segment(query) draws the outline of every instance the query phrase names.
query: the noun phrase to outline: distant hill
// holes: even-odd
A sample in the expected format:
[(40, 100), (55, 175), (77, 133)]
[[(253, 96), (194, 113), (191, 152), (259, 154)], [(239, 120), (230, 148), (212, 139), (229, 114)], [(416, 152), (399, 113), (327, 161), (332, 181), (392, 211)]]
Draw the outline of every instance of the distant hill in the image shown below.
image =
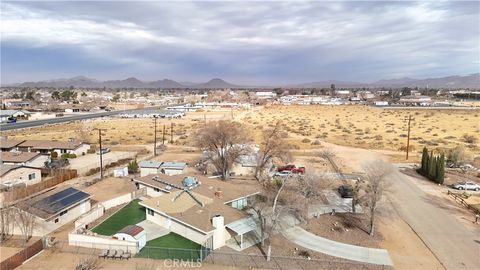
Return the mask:
[(229, 83), (223, 80), (218, 78), (215, 78), (205, 83), (197, 84), (189, 87), (194, 88), (239, 88), (240, 86)]
[[(67, 79), (62, 79), (34, 82), (27, 82), (16, 84), (10, 86), (27, 87), (51, 87), (66, 88), (72, 86), (79, 88), (174, 88), (204, 88), (213, 89), (255, 87), (255, 86), (236, 85), (225, 81), (219, 78), (214, 78), (207, 82), (203, 83), (186, 82), (182, 83), (169, 79), (146, 82), (133, 77), (122, 80), (118, 80), (100, 81), (83, 76), (79, 76)], [(302, 88), (330, 88), (331, 84), (335, 84), (336, 88), (354, 88), (367, 87), (371, 88), (386, 87), (418, 87), (422, 88), (426, 87), (433, 88), (463, 88), (480, 89), (480, 73), (463, 76), (452, 76), (437, 78), (418, 79), (412, 78), (385, 79), (370, 83), (353, 82), (349, 81), (330, 80), (286, 85), (263, 86), (263, 88), (283, 87)], [(257, 87), (262, 88), (262, 86)]]
[(289, 87), (310, 88), (329, 88), (334, 83), (336, 88), (353, 88), (368, 87), (372, 88), (383, 87), (418, 87), (423, 88), (427, 87), (432, 88), (473, 88), (480, 89), (480, 73), (463, 76), (452, 76), (437, 78), (417, 79), (405, 77), (406, 78), (392, 79), (385, 79), (370, 83), (364, 83), (344, 81), (335, 81), (337, 80), (315, 82), (289, 85)]

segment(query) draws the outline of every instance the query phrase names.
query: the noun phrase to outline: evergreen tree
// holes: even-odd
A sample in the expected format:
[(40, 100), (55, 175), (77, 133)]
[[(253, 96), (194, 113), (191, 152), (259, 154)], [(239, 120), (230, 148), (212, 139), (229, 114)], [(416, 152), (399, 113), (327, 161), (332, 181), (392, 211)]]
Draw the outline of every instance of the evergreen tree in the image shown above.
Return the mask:
[(431, 155), (430, 153), (429, 157), (428, 172), (427, 177), (432, 180), (436, 179), (435, 178), (436, 164), (435, 162), (436, 162), (435, 158), (433, 154), (433, 151), (431, 151)]
[(442, 184), (444, 183), (445, 169), (445, 157), (443, 153), (442, 153), (440, 157), (438, 158), (437, 171), (436, 176), (437, 180), (436, 182), (440, 184)]
[(423, 149), (422, 155), (421, 166), (420, 171), (422, 175), (427, 175), (425, 174), (429, 171), (427, 170), (428, 164), (428, 150), (425, 146)]

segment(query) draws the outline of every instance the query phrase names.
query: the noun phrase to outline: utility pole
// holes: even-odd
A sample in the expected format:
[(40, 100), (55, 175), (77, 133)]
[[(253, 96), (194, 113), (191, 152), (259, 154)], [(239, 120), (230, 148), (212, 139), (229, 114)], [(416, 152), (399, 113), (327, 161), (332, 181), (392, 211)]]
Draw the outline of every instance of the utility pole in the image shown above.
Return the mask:
[(99, 144), (100, 164), (100, 168), (101, 178), (102, 180), (104, 176), (103, 163), (103, 157), (102, 140), (102, 131), (107, 130), (105, 129), (96, 129), (98, 130), (99, 140)]
[(207, 125), (206, 114), (204, 114), (204, 125), (206, 126)]
[(171, 129), (170, 134), (171, 136), (170, 143), (173, 144), (173, 121), (171, 124)]
[(408, 126), (407, 139), (406, 156), (406, 160), (408, 160), (409, 156), (409, 149), (410, 133), (410, 126), (412, 118), (411, 115), (409, 115), (408, 120)]
[(163, 127), (162, 138), (162, 145), (166, 144), (165, 143), (165, 139), (166, 127), (164, 123)]
[(233, 108), (232, 106), (231, 111), (231, 119), (233, 120), (234, 119)]
[(157, 156), (157, 117), (155, 117), (154, 120), (154, 156)]

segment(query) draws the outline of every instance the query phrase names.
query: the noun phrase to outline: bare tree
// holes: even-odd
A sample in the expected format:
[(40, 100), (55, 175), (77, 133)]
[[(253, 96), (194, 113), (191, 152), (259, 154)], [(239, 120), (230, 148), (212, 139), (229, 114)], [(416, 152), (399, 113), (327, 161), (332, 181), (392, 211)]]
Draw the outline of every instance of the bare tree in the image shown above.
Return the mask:
[(101, 261), (96, 257), (88, 257), (86, 258), (81, 258), (75, 267), (75, 270), (97, 270), (102, 268), (101, 263)]
[(263, 248), (267, 244), (267, 261), (270, 261), (271, 255), (271, 237), (277, 226), (281, 215), (292, 209), (291, 198), (284, 192), (291, 176), (287, 176), (287, 177), (266, 182), (263, 183), (263, 189), (261, 195), (257, 195), (249, 207), (257, 214), (257, 223), (259, 224), (261, 233), (261, 244)]
[(240, 158), (250, 153), (250, 147), (247, 145), (250, 141), (244, 126), (236, 122), (220, 120), (220, 121), (211, 122), (196, 134), (196, 145), (203, 150), (206, 155), (206, 158), (216, 169), (220, 173), (223, 180), (228, 180), (230, 171), (234, 163), (239, 161)]
[(0, 209), (0, 242), (2, 242), (11, 236), (13, 231), (14, 221), (14, 209), (10, 206), (4, 206), (4, 207)]
[(15, 216), (16, 218), (16, 222), (21, 232), (24, 239), (24, 242), (27, 243), (28, 241), (32, 236), (34, 228), (36, 224), (36, 219), (34, 215), (22, 210), (18, 209), (16, 212)]
[(262, 142), (261, 142), (257, 157), (257, 163), (255, 168), (255, 172), (254, 177), (258, 180), (262, 179), (263, 174), (267, 168), (276, 160), (280, 161), (285, 163), (291, 160), (291, 155), (289, 150), (290, 146), (289, 145), (284, 138), (281, 123), (279, 120), (274, 127), (270, 129), (264, 130), (262, 136)]
[(375, 231), (375, 216), (378, 204), (381, 199), (384, 192), (386, 188), (386, 181), (387, 177), (391, 174), (392, 170), (391, 165), (383, 161), (378, 160), (368, 163), (363, 167), (366, 174), (366, 179), (367, 183), (366, 187), (365, 204), (368, 210), (369, 217), (370, 221), (370, 228), (369, 233), (372, 237)]
[(305, 220), (309, 219), (308, 210), (312, 203), (321, 197), (321, 191), (325, 189), (330, 189), (334, 183), (332, 178), (316, 171), (308, 171), (306, 174), (297, 176), (296, 181), (292, 183), (294, 193), (292, 197), (293, 199), (297, 194), (300, 197), (290, 203), (299, 202), (296, 206), (298, 211), (302, 214), (299, 216)]

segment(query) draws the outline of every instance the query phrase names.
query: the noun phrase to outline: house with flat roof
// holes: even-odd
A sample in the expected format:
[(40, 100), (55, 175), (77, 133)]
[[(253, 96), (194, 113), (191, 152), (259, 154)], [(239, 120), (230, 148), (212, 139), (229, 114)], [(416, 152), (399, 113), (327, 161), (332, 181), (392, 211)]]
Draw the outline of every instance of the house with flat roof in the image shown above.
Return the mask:
[(56, 152), (59, 156), (66, 153), (73, 154), (80, 156), (87, 153), (90, 148), (90, 144), (72, 139), (67, 141), (45, 140), (27, 140), (17, 145), (17, 150), (25, 152), (38, 152), (42, 154), (51, 154), (51, 152)]
[(30, 185), (35, 184), (41, 182), (41, 169), (35, 167), (20, 165), (12, 165), (2, 164), (0, 167), (0, 183), (3, 188), (16, 186), (19, 185)]
[[(258, 242), (259, 238), (256, 224), (251, 222), (251, 217), (245, 212), (240, 210), (248, 205), (248, 198), (259, 193), (257, 181), (242, 180), (240, 184), (234, 180), (226, 182), (199, 176), (195, 177), (184, 175), (175, 175), (171, 176), (160, 174), (156, 174), (133, 179), (137, 188), (147, 188), (147, 194), (150, 198), (139, 203), (146, 208), (146, 218), (150, 221), (197, 243), (212, 249), (216, 249), (228, 244), (242, 249), (249, 246), (244, 244), (244, 237), (250, 239), (250, 245)], [(246, 229), (239, 231), (235, 229), (239, 227), (238, 224), (243, 224)]]
[[(33, 236), (43, 236), (72, 221), (90, 210), (91, 206), (90, 200), (91, 195), (76, 188), (69, 186), (65, 186), (63, 187), (55, 188), (46, 192), (30, 197), (15, 204), (14, 206), (23, 212), (31, 214), (35, 220), (35, 225), (33, 229)], [(19, 226), (14, 226), (14, 234), (21, 234)]]
[(49, 161), (50, 157), (39, 153), (31, 152), (0, 152), (0, 164), (5, 165), (21, 165), (39, 168), (45, 167), (45, 162)]

